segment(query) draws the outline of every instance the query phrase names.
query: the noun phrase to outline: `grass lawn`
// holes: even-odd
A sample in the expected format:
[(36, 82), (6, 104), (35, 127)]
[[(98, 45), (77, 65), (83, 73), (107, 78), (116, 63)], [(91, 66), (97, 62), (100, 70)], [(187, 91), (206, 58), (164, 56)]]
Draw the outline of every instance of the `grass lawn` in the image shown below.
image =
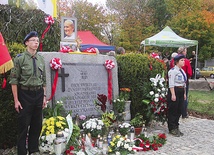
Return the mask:
[(202, 91), (190, 90), (189, 93), (189, 101), (188, 108), (190, 111), (194, 111), (201, 114), (206, 115), (213, 117), (214, 117), (214, 91)]

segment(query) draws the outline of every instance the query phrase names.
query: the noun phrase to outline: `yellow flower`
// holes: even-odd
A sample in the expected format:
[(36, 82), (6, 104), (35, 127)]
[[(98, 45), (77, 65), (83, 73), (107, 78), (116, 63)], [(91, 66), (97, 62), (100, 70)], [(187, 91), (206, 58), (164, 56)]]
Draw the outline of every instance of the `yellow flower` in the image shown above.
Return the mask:
[(58, 122), (56, 122), (56, 126), (58, 127), (62, 127), (62, 125), (60, 121)]
[(50, 121), (54, 121), (56, 119), (54, 117), (50, 117), (49, 119)]
[(49, 126), (48, 125), (47, 130), (51, 131), (50, 130), (54, 129), (54, 126)]
[(54, 121), (51, 120), (50, 123), (52, 125), (56, 124), (54, 122)]
[(47, 125), (43, 125), (42, 128), (42, 130), (45, 130), (46, 126)]
[(46, 131), (46, 135), (49, 135), (51, 133), (48, 131)]
[(109, 148), (108, 152), (112, 152), (111, 148), (110, 150)]
[(63, 120), (65, 120), (65, 118), (61, 116), (57, 116), (58, 119), (62, 121)]
[(47, 119), (45, 123), (46, 123), (48, 127), (50, 124), (50, 119)]
[(66, 125), (66, 123), (61, 121), (59, 121), (62, 125)]
[(51, 134), (54, 134), (55, 132), (54, 128), (53, 127), (50, 131)]
[(117, 139), (120, 138), (120, 135), (117, 135), (116, 137)]
[(112, 142), (110, 142), (110, 145), (112, 146), (116, 145)]

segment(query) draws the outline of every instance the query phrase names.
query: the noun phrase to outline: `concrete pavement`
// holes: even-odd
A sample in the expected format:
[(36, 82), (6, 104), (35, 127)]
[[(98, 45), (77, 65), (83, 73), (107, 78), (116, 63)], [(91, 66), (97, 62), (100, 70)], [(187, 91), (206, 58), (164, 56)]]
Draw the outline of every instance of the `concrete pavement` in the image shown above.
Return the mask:
[(190, 155), (214, 155), (214, 120), (210, 120), (197, 118), (191, 116), (187, 119), (180, 119), (180, 129), (184, 134), (184, 136), (180, 137), (175, 137), (169, 134), (168, 135), (167, 123), (164, 125), (155, 126), (153, 129), (151, 129), (150, 133), (166, 133), (167, 137), (167, 141), (165, 145), (157, 150), (158, 151), (139, 152), (138, 155)]

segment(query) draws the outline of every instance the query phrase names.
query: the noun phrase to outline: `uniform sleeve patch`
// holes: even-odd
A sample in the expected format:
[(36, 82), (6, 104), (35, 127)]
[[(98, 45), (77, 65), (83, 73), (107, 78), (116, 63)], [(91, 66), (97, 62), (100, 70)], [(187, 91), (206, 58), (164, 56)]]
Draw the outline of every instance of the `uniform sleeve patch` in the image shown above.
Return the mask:
[(23, 56), (22, 55), (22, 54), (18, 54), (17, 57)]

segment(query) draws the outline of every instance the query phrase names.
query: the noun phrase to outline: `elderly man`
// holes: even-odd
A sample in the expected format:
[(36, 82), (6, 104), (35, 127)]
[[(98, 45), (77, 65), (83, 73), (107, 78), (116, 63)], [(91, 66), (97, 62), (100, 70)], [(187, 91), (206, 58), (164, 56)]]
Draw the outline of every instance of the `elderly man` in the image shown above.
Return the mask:
[(76, 39), (75, 36), (74, 28), (74, 24), (72, 20), (66, 20), (64, 23), (64, 28), (65, 38), (63, 39)]
[(39, 45), (39, 40), (37, 32), (31, 31), (24, 39), (24, 43), (27, 47), (27, 51), (18, 55), (14, 60), (15, 67), (11, 70), (10, 81), (12, 88), (13, 97), (14, 97), (15, 108), (18, 114), (18, 140), (17, 145), (18, 151), (18, 155), (26, 155), (27, 153), (26, 143), (27, 135), (28, 133), (28, 150), (30, 155), (39, 155), (39, 147), (38, 149), (39, 142), (39, 138), (42, 127), (42, 110), (46, 105), (46, 98), (45, 91), (46, 82), (45, 65), (43, 57), (37, 54), (37, 49)]

